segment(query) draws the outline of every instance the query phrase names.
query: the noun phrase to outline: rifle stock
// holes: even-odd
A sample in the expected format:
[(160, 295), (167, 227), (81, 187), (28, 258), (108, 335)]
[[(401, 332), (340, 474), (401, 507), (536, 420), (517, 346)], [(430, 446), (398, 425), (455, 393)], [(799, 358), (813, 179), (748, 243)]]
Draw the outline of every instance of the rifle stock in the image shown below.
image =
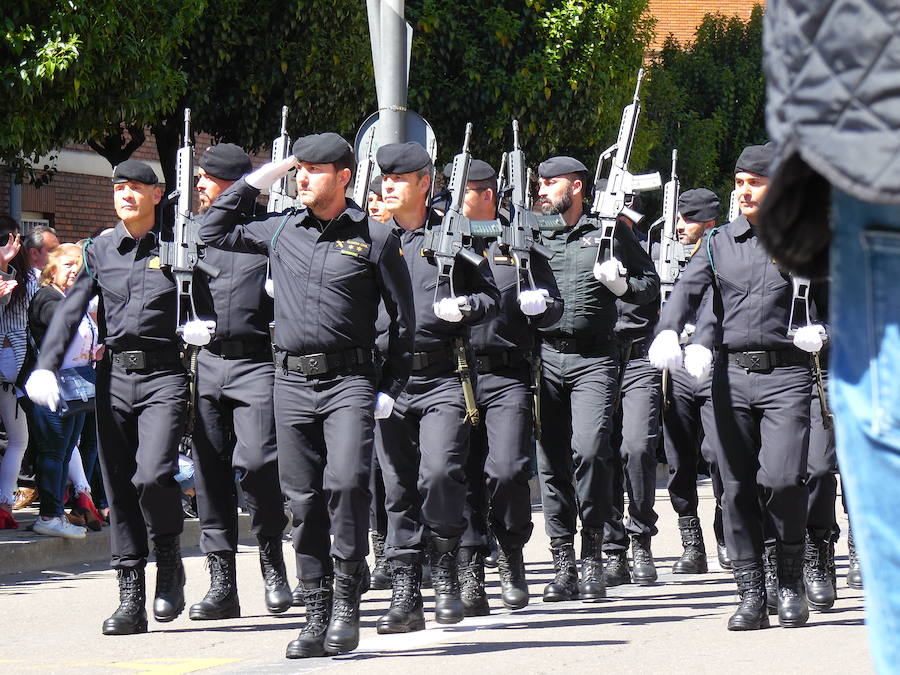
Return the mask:
[(655, 262), (656, 270), (661, 282), (661, 304), (666, 301), (687, 259), (684, 248), (678, 241), (676, 227), (678, 215), (677, 210), (677, 205), (680, 189), (680, 184), (677, 174), (677, 149), (672, 150), (672, 166), (671, 177), (664, 187), (663, 198), (663, 205), (662, 228), (660, 239), (659, 257)]

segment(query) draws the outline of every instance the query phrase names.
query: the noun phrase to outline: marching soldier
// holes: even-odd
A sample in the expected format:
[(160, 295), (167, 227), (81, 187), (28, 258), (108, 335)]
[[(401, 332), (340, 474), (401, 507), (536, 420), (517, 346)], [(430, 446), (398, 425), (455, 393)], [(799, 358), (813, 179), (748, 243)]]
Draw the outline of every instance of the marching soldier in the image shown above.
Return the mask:
[[(453, 349), (455, 341), (468, 339), (470, 325), (491, 318), (497, 311), (498, 292), (486, 264), (477, 268), (463, 264), (455, 265), (452, 287), (457, 295), (451, 297), (446, 281), (439, 284), (435, 260), (424, 251), (428, 218), (427, 199), (431, 189), (432, 161), (425, 149), (416, 143), (382, 145), (376, 156), (383, 175), (382, 196), (395, 224), (402, 229), (403, 256), (411, 276), (416, 315), (415, 348), (410, 379), (394, 405), (391, 415), (379, 421), (382, 442), (376, 446), (384, 478), (388, 524), (386, 554), (391, 566), (393, 589), (390, 610), (377, 620), (378, 633), (403, 633), (425, 628), (421, 593), (421, 558), (427, 532), (431, 535), (432, 584), (435, 592), (435, 618), (438, 623), (457, 623), (465, 616), (458, 581), (457, 556), (460, 540), (466, 528), (464, 509), (466, 490), (465, 471), (469, 440), (466, 403)], [(440, 227), (440, 219), (434, 218), (429, 226)]]
[(685, 348), (684, 367), (698, 379), (707, 376), (712, 360), (712, 348), (720, 344), (712, 379), (712, 393), (719, 452), (718, 463), (724, 487), (725, 537), (742, 603), (728, 622), (728, 630), (752, 630), (769, 626), (762, 558), (764, 550), (764, 516), (769, 517), (777, 542), (778, 616), (782, 627), (797, 627), (807, 622), (809, 611), (801, 577), (806, 529), (808, 490), (806, 481), (812, 383), (809, 352), (820, 349), (824, 340), (822, 326), (803, 327), (792, 340), (787, 334), (793, 294), (791, 281), (759, 243), (753, 228), (768, 187), (772, 149), (770, 145), (745, 147), (734, 168), (741, 213), (740, 217), (707, 235), (699, 253), (692, 258), (662, 311), (659, 334), (654, 342), (655, 362), (678, 368), (681, 357), (678, 335), (685, 320), (698, 306), (708, 287), (713, 293), (704, 307), (691, 345)]
[[(353, 155), (349, 144), (337, 134), (325, 133), (297, 139), (290, 158), (261, 167), (225, 191), (211, 206), (201, 227), (201, 236), (210, 246), (268, 255), (275, 288), (275, 415), (280, 479), (293, 514), (293, 540), (306, 610), (306, 625), (286, 651), (287, 658), (310, 657), (353, 650), (359, 642), (359, 603), (367, 550), (369, 487), (374, 421), (403, 387), (409, 371), (413, 318), (409, 278), (396, 234), (346, 199), (345, 190), (352, 177)], [(298, 198), (305, 207), (245, 223), (243, 216), (261, 190), (297, 166)], [(390, 327), (381, 367), (374, 364), (375, 325), (379, 304), (383, 303)]]
[[(562, 317), (554, 325), (540, 329), (542, 369), (542, 438), (536, 449), (545, 521), (556, 573), (554, 579), (544, 590), (544, 601), (597, 600), (606, 595), (601, 548), (604, 526), (611, 515), (610, 475), (612, 456), (610, 437), (620, 361), (619, 346), (614, 331), (617, 316), (616, 299), (638, 304), (654, 302), (659, 292), (659, 280), (652, 262), (627, 226), (617, 223), (614, 238), (614, 258), (596, 265), (600, 226), (587, 218), (584, 206), (588, 184), (586, 167), (575, 158), (560, 156), (545, 160), (539, 167), (539, 205), (543, 214), (561, 214), (566, 228), (547, 234), (543, 243), (556, 254), (549, 262), (565, 305)], [(579, 516), (582, 524), (582, 566), (579, 580), (575, 564), (574, 540)]]
[[(503, 251), (496, 240), (485, 240), (486, 256), (500, 293), (497, 316), (473, 326), (471, 342), (478, 374), (475, 391), (479, 407), (479, 423), (472, 431), (467, 472), (468, 492), (467, 528), (462, 540), (459, 558), (462, 598), (467, 616), (489, 614), (489, 608), (484, 586), (484, 557), (489, 545), (487, 527), (491, 528), (500, 543), (501, 600), (506, 607), (516, 609), (526, 606), (529, 600), (522, 549), (532, 533), (530, 487), (530, 462), (533, 445), (533, 398), (530, 361), (535, 347), (535, 328), (554, 324), (562, 314), (563, 304), (548, 262), (539, 255), (530, 255), (530, 262), (536, 288), (520, 287), (521, 273), (511, 253)], [(497, 177), (493, 167), (481, 160), (472, 160), (468, 176), (463, 215), (472, 220), (489, 221), (497, 216)], [(449, 176), (449, 164), (444, 173)]]
[(155, 215), (162, 193), (154, 170), (143, 162), (128, 160), (116, 166), (113, 176), (114, 204), (120, 220), (110, 234), (88, 242), (84, 249), (84, 267), (48, 327), (36, 367), (26, 386), (33, 402), (56, 409), (60, 399), (55, 373), (92, 297), (99, 294), (98, 324), (107, 349), (96, 369), (96, 403), (100, 460), (110, 507), (112, 567), (117, 570), (121, 605), (103, 624), (103, 634), (113, 635), (147, 632), (144, 570), (149, 553), (148, 534), (158, 563), (153, 615), (160, 622), (172, 621), (184, 610), (184, 577), (179, 540), (183, 525), (180, 489), (176, 481), (178, 446), (183, 433), (188, 403), (188, 376), (181, 362), (180, 341), (176, 335), (176, 284), (168, 271), (161, 269)]
[[(273, 394), (274, 372), (268, 327), (273, 315), (272, 299), (265, 292), (267, 258), (262, 254), (229, 252), (207, 247), (203, 259), (219, 271), (215, 278), (195, 270), (194, 291), (199, 321), (186, 324), (183, 335), (186, 342), (202, 346), (198, 354), (195, 381), (195, 418), (192, 441), (198, 511), (201, 527), (200, 548), (206, 555), (212, 583), (204, 599), (190, 607), (189, 616), (194, 620), (231, 618), (241, 616), (235, 573), (235, 555), (237, 548), (237, 495), (233, 476), (237, 474), (250, 511), (252, 533), (257, 537), (267, 610), (273, 613), (286, 612), (292, 601), (283, 559), (281, 536), (287, 521), (278, 476)], [(250, 159), (237, 145), (225, 143), (210, 147), (200, 156), (197, 186), (201, 218), (220, 194), (253, 169)], [(206, 320), (214, 323), (211, 339)]]

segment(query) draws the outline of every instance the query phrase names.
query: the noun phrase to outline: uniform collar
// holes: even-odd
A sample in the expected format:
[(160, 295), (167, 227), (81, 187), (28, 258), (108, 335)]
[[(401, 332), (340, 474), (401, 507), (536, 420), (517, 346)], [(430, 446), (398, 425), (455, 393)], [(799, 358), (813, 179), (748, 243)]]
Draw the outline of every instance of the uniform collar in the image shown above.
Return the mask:
[[(121, 251), (127, 245), (128, 248), (135, 246), (139, 241), (132, 236), (125, 226), (123, 221), (120, 220), (115, 227), (111, 236), (113, 238), (116, 248)], [(140, 240), (145, 240), (149, 238), (151, 244), (156, 246), (157, 240), (157, 236), (154, 231), (150, 231)]]
[(748, 233), (752, 233), (753, 229), (751, 224), (743, 214), (740, 214), (730, 225), (729, 229), (731, 230), (732, 235), (735, 239), (747, 237)]
[[(335, 218), (328, 222), (328, 224), (341, 221), (347, 219), (355, 223), (359, 223), (365, 221), (368, 217), (367, 213), (351, 200), (347, 198), (345, 209)], [(299, 212), (301, 218), (300, 223), (309, 218), (317, 220), (319, 219), (307, 209), (304, 207)]]

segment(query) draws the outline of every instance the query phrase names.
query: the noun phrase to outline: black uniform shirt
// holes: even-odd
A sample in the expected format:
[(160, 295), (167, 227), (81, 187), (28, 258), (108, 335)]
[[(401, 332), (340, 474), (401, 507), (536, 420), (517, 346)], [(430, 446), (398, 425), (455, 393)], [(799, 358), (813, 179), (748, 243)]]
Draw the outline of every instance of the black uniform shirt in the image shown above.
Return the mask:
[(241, 179), (221, 194), (207, 212), (200, 230), (200, 237), (211, 247), (268, 255), (275, 289), (275, 341), (279, 349), (295, 354), (335, 353), (357, 348), (373, 350), (375, 340), (375, 322), (381, 300), (391, 320), (378, 390), (396, 397), (402, 389), (409, 374), (414, 331), (414, 313), (409, 275), (401, 253), (399, 239), (390, 227), (373, 220), (350, 201), (341, 216), (323, 224), (305, 209), (267, 215), (263, 218), (245, 223), (242, 215), (260, 192)]
[[(536, 288), (547, 290), (549, 294), (547, 309), (540, 315), (529, 317), (523, 314), (518, 302), (517, 283), (519, 272), (513, 260), (502, 253), (496, 241), (492, 241), (487, 249), (487, 258), (496, 284), (500, 293), (499, 311), (493, 318), (480, 322), (472, 327), (471, 346), (476, 353), (500, 353), (511, 350), (530, 352), (534, 346), (536, 328), (548, 326), (558, 321), (563, 311), (563, 303), (548, 261), (537, 254), (530, 254), (530, 262)], [(525, 284), (523, 290), (530, 288)]]
[(132, 237), (120, 220), (111, 234), (95, 238), (85, 249), (83, 267), (49, 326), (41, 348), (37, 368), (53, 370), (57, 369), (92, 297), (99, 294), (98, 324), (101, 338), (112, 351), (140, 350), (149, 351), (180, 347), (180, 340), (176, 335), (176, 285), (169, 272), (160, 268), (159, 249), (156, 235), (152, 232), (137, 240)]
[[(542, 242), (556, 254), (549, 263), (557, 281), (564, 304), (563, 314), (558, 322), (541, 330), (541, 335), (592, 340), (599, 344), (612, 338), (618, 315), (616, 303), (617, 297), (603, 284), (594, 278), (593, 271), (599, 240), (599, 226), (583, 216), (574, 227), (551, 233)], [(625, 302), (640, 304), (652, 303), (658, 298), (660, 283), (652, 261), (628, 227), (620, 223), (616, 225), (613, 255), (626, 267), (628, 288), (620, 299)]]

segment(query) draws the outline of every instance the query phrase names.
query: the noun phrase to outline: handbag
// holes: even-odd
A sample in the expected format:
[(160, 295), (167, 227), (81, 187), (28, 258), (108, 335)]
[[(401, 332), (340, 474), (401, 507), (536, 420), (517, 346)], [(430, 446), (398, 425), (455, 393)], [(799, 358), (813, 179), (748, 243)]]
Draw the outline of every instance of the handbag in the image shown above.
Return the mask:
[(96, 374), (92, 365), (86, 365), (77, 367), (61, 369), (57, 374), (60, 398), (57, 414), (63, 418), (84, 412), (94, 411), (96, 392), (95, 388)]

